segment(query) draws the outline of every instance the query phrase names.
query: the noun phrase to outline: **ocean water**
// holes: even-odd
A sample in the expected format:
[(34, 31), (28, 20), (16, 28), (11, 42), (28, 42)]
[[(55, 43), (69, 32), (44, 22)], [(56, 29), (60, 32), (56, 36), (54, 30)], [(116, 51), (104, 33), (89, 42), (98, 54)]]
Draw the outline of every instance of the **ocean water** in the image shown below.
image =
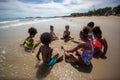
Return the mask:
[(23, 25), (31, 24), (43, 22), (54, 20), (59, 18), (17, 18), (15, 19), (0, 19), (0, 29), (8, 28), (13, 27), (17, 27)]

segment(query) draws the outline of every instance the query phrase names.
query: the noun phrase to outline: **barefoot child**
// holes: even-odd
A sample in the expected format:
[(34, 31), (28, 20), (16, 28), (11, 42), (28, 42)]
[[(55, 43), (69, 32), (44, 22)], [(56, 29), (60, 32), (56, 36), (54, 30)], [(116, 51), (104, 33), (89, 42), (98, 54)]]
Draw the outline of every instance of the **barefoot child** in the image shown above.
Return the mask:
[(65, 52), (66, 60), (66, 61), (70, 62), (68, 61), (72, 62), (70, 61), (74, 62), (77, 62), (79, 64), (89, 65), (91, 61), (93, 54), (94, 49), (92, 43), (92, 41), (88, 39), (88, 31), (90, 31), (86, 28), (85, 28), (81, 31), (80, 32), (80, 37), (82, 41), (81, 43), (80, 43), (74, 48), (70, 50), (66, 50), (63, 48)]
[(63, 34), (63, 38), (60, 39), (62, 39), (66, 42), (74, 38), (71, 38), (69, 29), (69, 25), (66, 25), (65, 28), (65, 30)]
[[(97, 26), (93, 28), (94, 42), (93, 40), (94, 48), (95, 52), (94, 50), (94, 56), (98, 54), (99, 54), (100, 57), (104, 59), (108, 58), (106, 57), (106, 53), (108, 48), (108, 45), (106, 39), (102, 37), (102, 32), (99, 26)], [(101, 53), (103, 54), (100, 54)]]
[[(57, 62), (61, 61), (63, 58), (63, 56), (59, 57), (59, 54), (53, 55), (55, 56), (52, 55), (53, 51), (53, 50), (49, 45), (51, 42), (51, 37), (50, 33), (46, 33), (48, 32), (44, 33), (43, 33), (40, 38), (41, 41), (43, 45), (41, 45), (38, 52), (36, 56), (39, 61), (41, 60), (39, 56), (41, 52), (43, 61), (44, 62), (46, 66), (51, 66), (55, 64)], [(53, 56), (53, 57), (52, 58), (52, 56)]]
[(30, 27), (28, 31), (29, 35), (25, 40), (26, 41), (22, 42), (24, 43), (19, 46), (24, 46), (25, 48), (26, 49), (31, 51), (34, 52), (34, 50), (40, 43), (40, 41), (34, 41), (34, 39), (33, 39), (37, 33), (37, 30), (33, 27), (31, 27), (31, 29)]
[(58, 38), (54, 32), (54, 26), (50, 25), (50, 34), (52, 38), (52, 41), (59, 39)]

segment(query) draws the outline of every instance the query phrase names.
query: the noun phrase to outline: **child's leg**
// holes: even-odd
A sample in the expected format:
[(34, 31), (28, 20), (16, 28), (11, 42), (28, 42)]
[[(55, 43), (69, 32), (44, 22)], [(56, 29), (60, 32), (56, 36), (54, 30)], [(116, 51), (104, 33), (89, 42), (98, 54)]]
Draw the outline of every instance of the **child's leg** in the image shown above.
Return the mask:
[(75, 52), (71, 55), (71, 58), (76, 62), (81, 65), (81, 64), (84, 65), (85, 64), (82, 59), (82, 56), (81, 58), (82, 51), (77, 51)]
[(53, 55), (53, 57), (58, 58), (59, 56), (58, 52), (57, 54)]
[(100, 49), (96, 48), (94, 48), (94, 52), (93, 57), (95, 58), (99, 58), (101, 56), (102, 52)]
[(65, 52), (65, 61), (67, 62), (71, 62), (69, 63), (74, 62), (75, 62), (71, 56), (73, 53), (69, 53)]
[(63, 55), (58, 58), (57, 59), (57, 63), (62, 61), (63, 59)]
[(73, 53), (72, 56), (71, 56), (74, 61), (80, 64), (85, 64), (82, 59), (80, 55), (78, 57), (77, 53)]
[(69, 53), (65, 51), (64, 53), (65, 57), (65, 60), (70, 59), (70, 53)]
[(59, 57), (59, 54), (58, 53), (54, 55), (53, 58), (55, 57), (57, 60), (57, 62), (59, 62), (63, 60), (63, 55)]
[(100, 49), (96, 48), (94, 48), (94, 54), (96, 54), (100, 52)]
[(72, 40), (75, 39), (70, 36), (69, 37), (69, 40)]
[(61, 50), (62, 48), (64, 50), (65, 60), (67, 62), (72, 62), (74, 61), (70, 59), (70, 53), (69, 53), (65, 50), (63, 46), (61, 46)]

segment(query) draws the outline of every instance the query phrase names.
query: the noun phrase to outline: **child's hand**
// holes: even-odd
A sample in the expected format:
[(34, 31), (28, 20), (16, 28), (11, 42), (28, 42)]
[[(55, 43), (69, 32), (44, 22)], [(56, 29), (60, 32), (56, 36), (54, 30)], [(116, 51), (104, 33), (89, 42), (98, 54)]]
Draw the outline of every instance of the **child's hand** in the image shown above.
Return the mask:
[(63, 51), (66, 52), (68, 51), (62, 46), (61, 45), (61, 49), (65, 50)]
[(30, 52), (34, 53), (36, 51), (34, 49)]
[(21, 44), (19, 45), (22, 47), (25, 45)]
[(37, 64), (36, 62), (35, 68), (39, 67), (40, 61), (42, 60), (38, 60)]

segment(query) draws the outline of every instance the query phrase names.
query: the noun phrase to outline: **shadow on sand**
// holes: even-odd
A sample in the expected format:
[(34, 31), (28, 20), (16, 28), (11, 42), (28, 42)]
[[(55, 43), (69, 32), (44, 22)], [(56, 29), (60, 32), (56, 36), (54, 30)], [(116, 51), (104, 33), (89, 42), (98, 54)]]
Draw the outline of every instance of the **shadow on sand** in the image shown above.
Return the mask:
[(36, 73), (36, 78), (39, 80), (44, 80), (44, 79), (50, 72), (52, 68), (53, 67), (48, 67), (43, 64), (45, 63), (40, 64), (37, 68), (38, 68), (38, 69)]
[(29, 53), (33, 50), (32, 49), (25, 47), (24, 46), (24, 51)]
[(80, 72), (89, 73), (91, 72), (93, 67), (92, 63), (89, 65), (88, 66), (84, 65), (77, 65), (77, 63), (70, 63), (74, 68)]

